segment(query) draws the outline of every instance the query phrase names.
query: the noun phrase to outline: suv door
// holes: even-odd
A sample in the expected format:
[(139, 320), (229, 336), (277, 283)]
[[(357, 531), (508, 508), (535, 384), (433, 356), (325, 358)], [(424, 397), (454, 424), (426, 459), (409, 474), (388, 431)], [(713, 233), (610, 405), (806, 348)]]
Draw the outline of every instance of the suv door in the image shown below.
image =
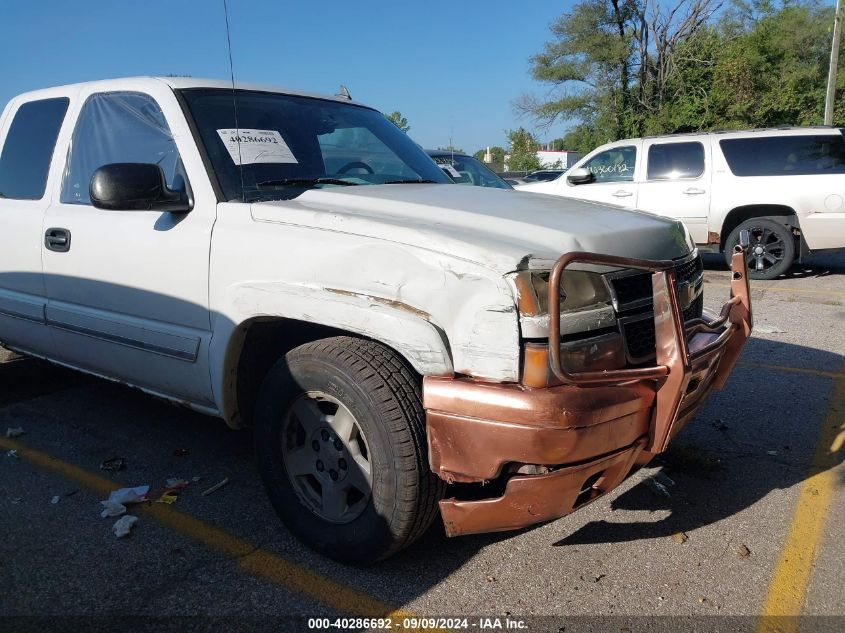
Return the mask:
[(555, 193), (566, 197), (597, 201), (632, 208), (637, 207), (637, 185), (635, 181), (635, 173), (642, 140), (632, 140), (598, 152), (574, 166), (591, 170), (595, 178), (593, 182), (575, 185), (568, 181), (565, 174), (555, 181), (556, 187)]
[(13, 103), (8, 107), (6, 117), (0, 126), (0, 228), (0, 340), (14, 347), (41, 355), (48, 355), (51, 350), (51, 339), (45, 324), (45, 298), (41, 259), (42, 221), (50, 196), (47, 186), (54, 148), (69, 104), (69, 98), (59, 97), (25, 102), (15, 109)]
[(710, 206), (712, 169), (707, 167), (711, 165), (709, 136), (673, 141), (664, 138), (644, 141), (643, 150), (645, 158), (645, 167), (642, 171), (637, 207), (644, 211), (682, 220), (697, 244), (708, 244), (708, 214)]
[[(155, 96), (141, 92), (113, 92), (88, 94), (80, 111), (67, 154), (67, 163), (59, 194), (45, 215), (45, 230), (67, 237), (67, 249), (45, 243), (43, 257), (47, 298), (47, 321), (52, 331), (59, 359), (75, 366), (201, 406), (213, 404), (207, 358), (210, 330), (208, 295), (208, 266), (211, 233), (217, 206), (185, 120), (170, 88)], [(193, 211), (181, 215), (157, 211), (121, 211), (97, 209), (90, 204), (89, 185), (95, 169), (111, 163), (153, 163), (161, 166), (170, 189), (183, 189), (194, 197)], [(168, 106), (167, 118), (161, 104)], [(182, 160), (188, 151), (190, 160)]]

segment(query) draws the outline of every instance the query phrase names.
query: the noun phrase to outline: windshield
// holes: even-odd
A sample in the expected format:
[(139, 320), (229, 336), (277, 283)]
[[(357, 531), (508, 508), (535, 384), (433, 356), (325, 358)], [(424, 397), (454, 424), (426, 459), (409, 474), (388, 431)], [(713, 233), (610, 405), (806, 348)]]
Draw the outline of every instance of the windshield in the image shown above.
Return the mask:
[(448, 154), (444, 155), (432, 155), (432, 158), (456, 184), (463, 184), (506, 189), (513, 188), (478, 160), (473, 157), (458, 154), (452, 155)]
[(410, 138), (378, 112), (365, 107), (317, 98), (240, 90), (235, 92), (237, 108), (237, 126), (233, 104), (233, 91), (222, 89), (190, 89), (181, 91), (193, 118), (220, 186), (227, 200), (291, 199), (312, 188), (428, 182), (449, 183), (448, 179)]

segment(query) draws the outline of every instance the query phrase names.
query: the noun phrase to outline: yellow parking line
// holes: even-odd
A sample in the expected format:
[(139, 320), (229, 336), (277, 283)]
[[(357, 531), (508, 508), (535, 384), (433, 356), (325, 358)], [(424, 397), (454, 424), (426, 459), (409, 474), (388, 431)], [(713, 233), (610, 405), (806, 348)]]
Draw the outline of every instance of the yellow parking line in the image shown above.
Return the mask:
[(738, 361), (738, 366), (749, 368), (767, 369), (770, 370), (813, 375), (821, 377), (836, 379), (841, 378), (845, 378), (845, 373), (841, 372), (831, 372), (809, 368), (805, 368), (782, 365), (759, 363), (744, 361)]
[(833, 384), (829, 406), (819, 436), (807, 477), (802, 485), (796, 509), (776, 568), (771, 581), (757, 628), (758, 633), (795, 633), (799, 623), (797, 618), (801, 613), (815, 558), (822, 540), (824, 524), (833, 495), (835, 480), (834, 468), (837, 464), (839, 451), (842, 447), (845, 427), (845, 377), (840, 376)]
[[(820, 290), (804, 288), (796, 288), (785, 286), (779, 286), (769, 285), (763, 286), (758, 282), (752, 282), (751, 287), (751, 291), (793, 293), (818, 295), (830, 297), (831, 296), (845, 297), (845, 292), (826, 290)], [(708, 282), (706, 287), (729, 289), (732, 287), (728, 284), (723, 284)]]
[[(164, 504), (153, 504), (137, 506), (139, 512), (153, 518), (170, 528), (234, 560), (241, 569), (286, 589), (300, 593), (344, 613), (361, 616), (401, 618), (409, 614), (356, 590), (331, 580), (282, 557), (257, 547), (251, 543), (232, 534)], [(45, 453), (29, 447), (18, 441), (0, 437), (0, 446), (5, 450), (16, 449), (19, 457), (39, 467), (56, 473), (104, 497), (119, 486), (113, 482)]]

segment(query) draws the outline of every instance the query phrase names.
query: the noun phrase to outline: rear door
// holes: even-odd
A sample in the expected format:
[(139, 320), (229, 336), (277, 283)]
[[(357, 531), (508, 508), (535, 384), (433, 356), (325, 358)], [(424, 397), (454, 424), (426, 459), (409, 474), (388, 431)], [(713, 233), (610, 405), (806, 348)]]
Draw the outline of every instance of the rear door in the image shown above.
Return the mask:
[(574, 185), (567, 181), (565, 174), (553, 182), (555, 189), (553, 193), (567, 197), (589, 200), (622, 206), (628, 208), (638, 207), (637, 185), (635, 181), (635, 174), (640, 155), (641, 140), (631, 140), (598, 152), (575, 166), (589, 169), (594, 174), (595, 180), (590, 183)]
[(40, 355), (51, 355), (51, 341), (45, 322), (45, 295), (42, 271), (41, 245), (43, 241), (42, 220), (50, 199), (49, 179), (50, 167), (57, 139), (69, 106), (69, 99), (63, 96), (41, 99), (10, 105), (0, 125), (0, 238), (0, 342)]
[[(44, 220), (44, 232), (67, 236), (67, 249), (44, 243), (43, 257), (47, 298), (47, 318), (60, 361), (204, 407), (213, 405), (208, 364), (208, 348), (211, 334), (208, 301), (208, 268), (211, 234), (216, 212), (216, 200), (185, 119), (171, 89), (162, 83), (160, 89), (145, 83), (137, 88), (119, 92), (89, 92), (80, 96), (81, 107), (67, 152), (67, 166)], [(94, 170), (111, 163), (152, 163), (160, 165), (170, 188), (186, 190), (194, 199), (193, 210), (185, 215), (156, 211), (102, 210), (91, 205), (88, 189)]]
[(681, 140), (654, 139), (646, 140), (643, 145), (644, 167), (641, 172), (637, 207), (644, 211), (682, 220), (697, 244), (706, 244), (708, 227), (707, 221), (711, 198), (711, 181), (712, 173), (709, 136), (685, 137)]

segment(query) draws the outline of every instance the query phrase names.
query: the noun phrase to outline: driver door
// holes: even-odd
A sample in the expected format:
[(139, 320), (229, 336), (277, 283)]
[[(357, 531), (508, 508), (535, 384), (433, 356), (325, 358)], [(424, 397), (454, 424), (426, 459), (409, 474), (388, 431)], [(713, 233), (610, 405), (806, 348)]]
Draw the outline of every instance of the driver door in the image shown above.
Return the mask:
[[(206, 406), (213, 406), (207, 354), (211, 335), (208, 296), (208, 267), (211, 231), (215, 220), (216, 201), (186, 123), (171, 90), (163, 85), (159, 95), (142, 92), (104, 92), (81, 95), (82, 105), (67, 152), (64, 175), (44, 218), (43, 231), (67, 236), (65, 247), (55, 248), (46, 242), (42, 248), (47, 304), (46, 312), (58, 359), (71, 365), (126, 382), (163, 395)], [(195, 201), (191, 212), (179, 215), (165, 212), (104, 210), (93, 207), (87, 191), (94, 171), (107, 163), (156, 163), (162, 168), (170, 188), (187, 190)]]

